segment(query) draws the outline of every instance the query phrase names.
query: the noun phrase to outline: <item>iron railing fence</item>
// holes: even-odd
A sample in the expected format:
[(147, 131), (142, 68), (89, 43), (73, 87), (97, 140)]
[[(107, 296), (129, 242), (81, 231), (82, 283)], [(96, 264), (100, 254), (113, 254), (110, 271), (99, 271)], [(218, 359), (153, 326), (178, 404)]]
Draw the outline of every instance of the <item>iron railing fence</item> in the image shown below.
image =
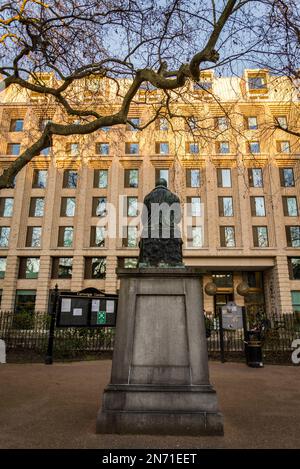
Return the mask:
[[(15, 350), (24, 351), (32, 351), (42, 355), (46, 353), (49, 335), (50, 316), (47, 312), (23, 313), (15, 313), (11, 311), (0, 311), (0, 338), (5, 341), (8, 353)], [(82, 353), (109, 352), (113, 351), (114, 344), (115, 328), (71, 328), (55, 328), (54, 337), (54, 356), (71, 356)], [(265, 326), (263, 349), (265, 354), (271, 353), (275, 355), (286, 354), (292, 352), (292, 344), (295, 339), (300, 338), (300, 315), (296, 313), (288, 313), (280, 314), (276, 313), (264, 318)], [(230, 330), (224, 329), (223, 334), (224, 350), (225, 354), (244, 354), (244, 329)], [(220, 334), (218, 317), (206, 318), (208, 354), (214, 357), (220, 353)], [(256, 319), (247, 310), (246, 315), (248, 328), (254, 327)]]
[[(49, 336), (50, 315), (46, 312), (36, 312), (32, 314), (15, 313), (10, 311), (0, 311), (0, 338), (5, 341), (7, 352), (26, 350), (35, 352), (39, 354), (46, 354)], [(84, 352), (109, 352), (113, 351), (115, 330), (114, 328), (79, 328), (73, 327), (67, 328), (55, 328), (54, 337), (54, 355), (59, 356), (71, 356), (77, 353)]]

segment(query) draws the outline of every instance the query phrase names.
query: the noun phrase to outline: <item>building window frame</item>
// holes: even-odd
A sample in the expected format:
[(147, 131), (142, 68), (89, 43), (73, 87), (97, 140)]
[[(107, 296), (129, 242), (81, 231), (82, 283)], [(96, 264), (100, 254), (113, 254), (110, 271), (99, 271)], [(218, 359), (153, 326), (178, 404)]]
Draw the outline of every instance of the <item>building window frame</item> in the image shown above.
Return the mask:
[(269, 242), (268, 227), (265, 225), (261, 226), (255, 225), (256, 226), (252, 226), (253, 242), (253, 246), (259, 248), (264, 248), (269, 247)]
[(40, 259), (41, 258), (32, 256), (30, 257), (20, 257), (19, 260), (19, 273), (18, 278), (21, 279), (38, 279), (39, 275), (40, 267)]
[(235, 231), (235, 227), (233, 225), (229, 226), (220, 225), (220, 246), (223, 248), (232, 248), (236, 247)]
[(52, 260), (52, 267), (51, 278), (54, 279), (71, 279), (72, 277), (73, 263), (73, 257), (67, 257), (61, 256), (59, 257), (53, 257)]

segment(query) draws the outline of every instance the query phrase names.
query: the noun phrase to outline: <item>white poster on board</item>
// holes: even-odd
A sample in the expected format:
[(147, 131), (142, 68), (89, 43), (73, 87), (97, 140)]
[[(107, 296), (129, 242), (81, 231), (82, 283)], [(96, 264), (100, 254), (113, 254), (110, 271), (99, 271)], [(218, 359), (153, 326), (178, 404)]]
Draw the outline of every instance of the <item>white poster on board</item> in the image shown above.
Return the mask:
[(93, 300), (92, 301), (92, 309), (91, 307), (92, 312), (98, 312), (100, 309), (100, 300), (95, 299)]
[(112, 300), (107, 300), (106, 303), (106, 312), (109, 313), (113, 313), (114, 311), (114, 303), (116, 303)]
[(73, 311), (73, 316), (82, 316), (82, 308), (74, 308)]
[(61, 312), (70, 312), (71, 310), (71, 298), (63, 298), (61, 304)]

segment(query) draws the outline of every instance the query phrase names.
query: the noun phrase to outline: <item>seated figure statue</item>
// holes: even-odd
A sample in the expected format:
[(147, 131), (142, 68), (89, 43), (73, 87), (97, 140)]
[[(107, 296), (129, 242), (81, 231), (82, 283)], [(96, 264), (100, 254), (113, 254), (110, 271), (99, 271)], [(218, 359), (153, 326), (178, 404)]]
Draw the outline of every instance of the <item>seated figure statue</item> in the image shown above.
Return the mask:
[(177, 226), (181, 219), (180, 199), (168, 189), (166, 180), (161, 178), (156, 183), (156, 187), (145, 197), (142, 215), (142, 222), (143, 226), (140, 243), (139, 267), (166, 266), (183, 266), (182, 259), (182, 241), (179, 227)]

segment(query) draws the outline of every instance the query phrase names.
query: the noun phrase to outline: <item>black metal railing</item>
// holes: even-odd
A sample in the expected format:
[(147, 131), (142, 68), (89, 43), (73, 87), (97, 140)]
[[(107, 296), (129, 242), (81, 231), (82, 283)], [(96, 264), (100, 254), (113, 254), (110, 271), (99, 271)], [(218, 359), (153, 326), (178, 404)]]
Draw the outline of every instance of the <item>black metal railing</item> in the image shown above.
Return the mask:
[[(0, 338), (5, 341), (7, 353), (27, 351), (42, 355), (46, 354), (49, 337), (50, 316), (47, 312), (23, 313), (16, 313), (9, 311), (0, 311)], [(73, 327), (71, 328), (55, 328), (54, 335), (54, 348), (53, 352), (55, 357), (71, 357), (85, 353), (112, 352), (114, 344), (115, 328), (83, 328)]]
[[(42, 356), (46, 355), (49, 336), (50, 315), (46, 312), (26, 313), (16, 313), (9, 311), (0, 311), (0, 338), (5, 340), (7, 353), (20, 352), (26, 356), (26, 352), (33, 352)], [(264, 324), (263, 351), (265, 357), (270, 357), (273, 362), (281, 362), (288, 359), (292, 352), (292, 344), (295, 339), (300, 338), (300, 315), (296, 313), (274, 314), (266, 316), (260, 313), (255, 315), (246, 310), (247, 328), (257, 327), (257, 323)], [(115, 328), (85, 328), (72, 327), (68, 328), (55, 328), (54, 335), (54, 357), (71, 358), (81, 355), (98, 354), (105, 352), (112, 352), (114, 346)], [(223, 339), (225, 358), (230, 359), (234, 357), (243, 359), (244, 355), (244, 329), (230, 330), (224, 329), (223, 334)], [(218, 316), (206, 318), (208, 352), (210, 357), (218, 358), (220, 351), (220, 324)]]

